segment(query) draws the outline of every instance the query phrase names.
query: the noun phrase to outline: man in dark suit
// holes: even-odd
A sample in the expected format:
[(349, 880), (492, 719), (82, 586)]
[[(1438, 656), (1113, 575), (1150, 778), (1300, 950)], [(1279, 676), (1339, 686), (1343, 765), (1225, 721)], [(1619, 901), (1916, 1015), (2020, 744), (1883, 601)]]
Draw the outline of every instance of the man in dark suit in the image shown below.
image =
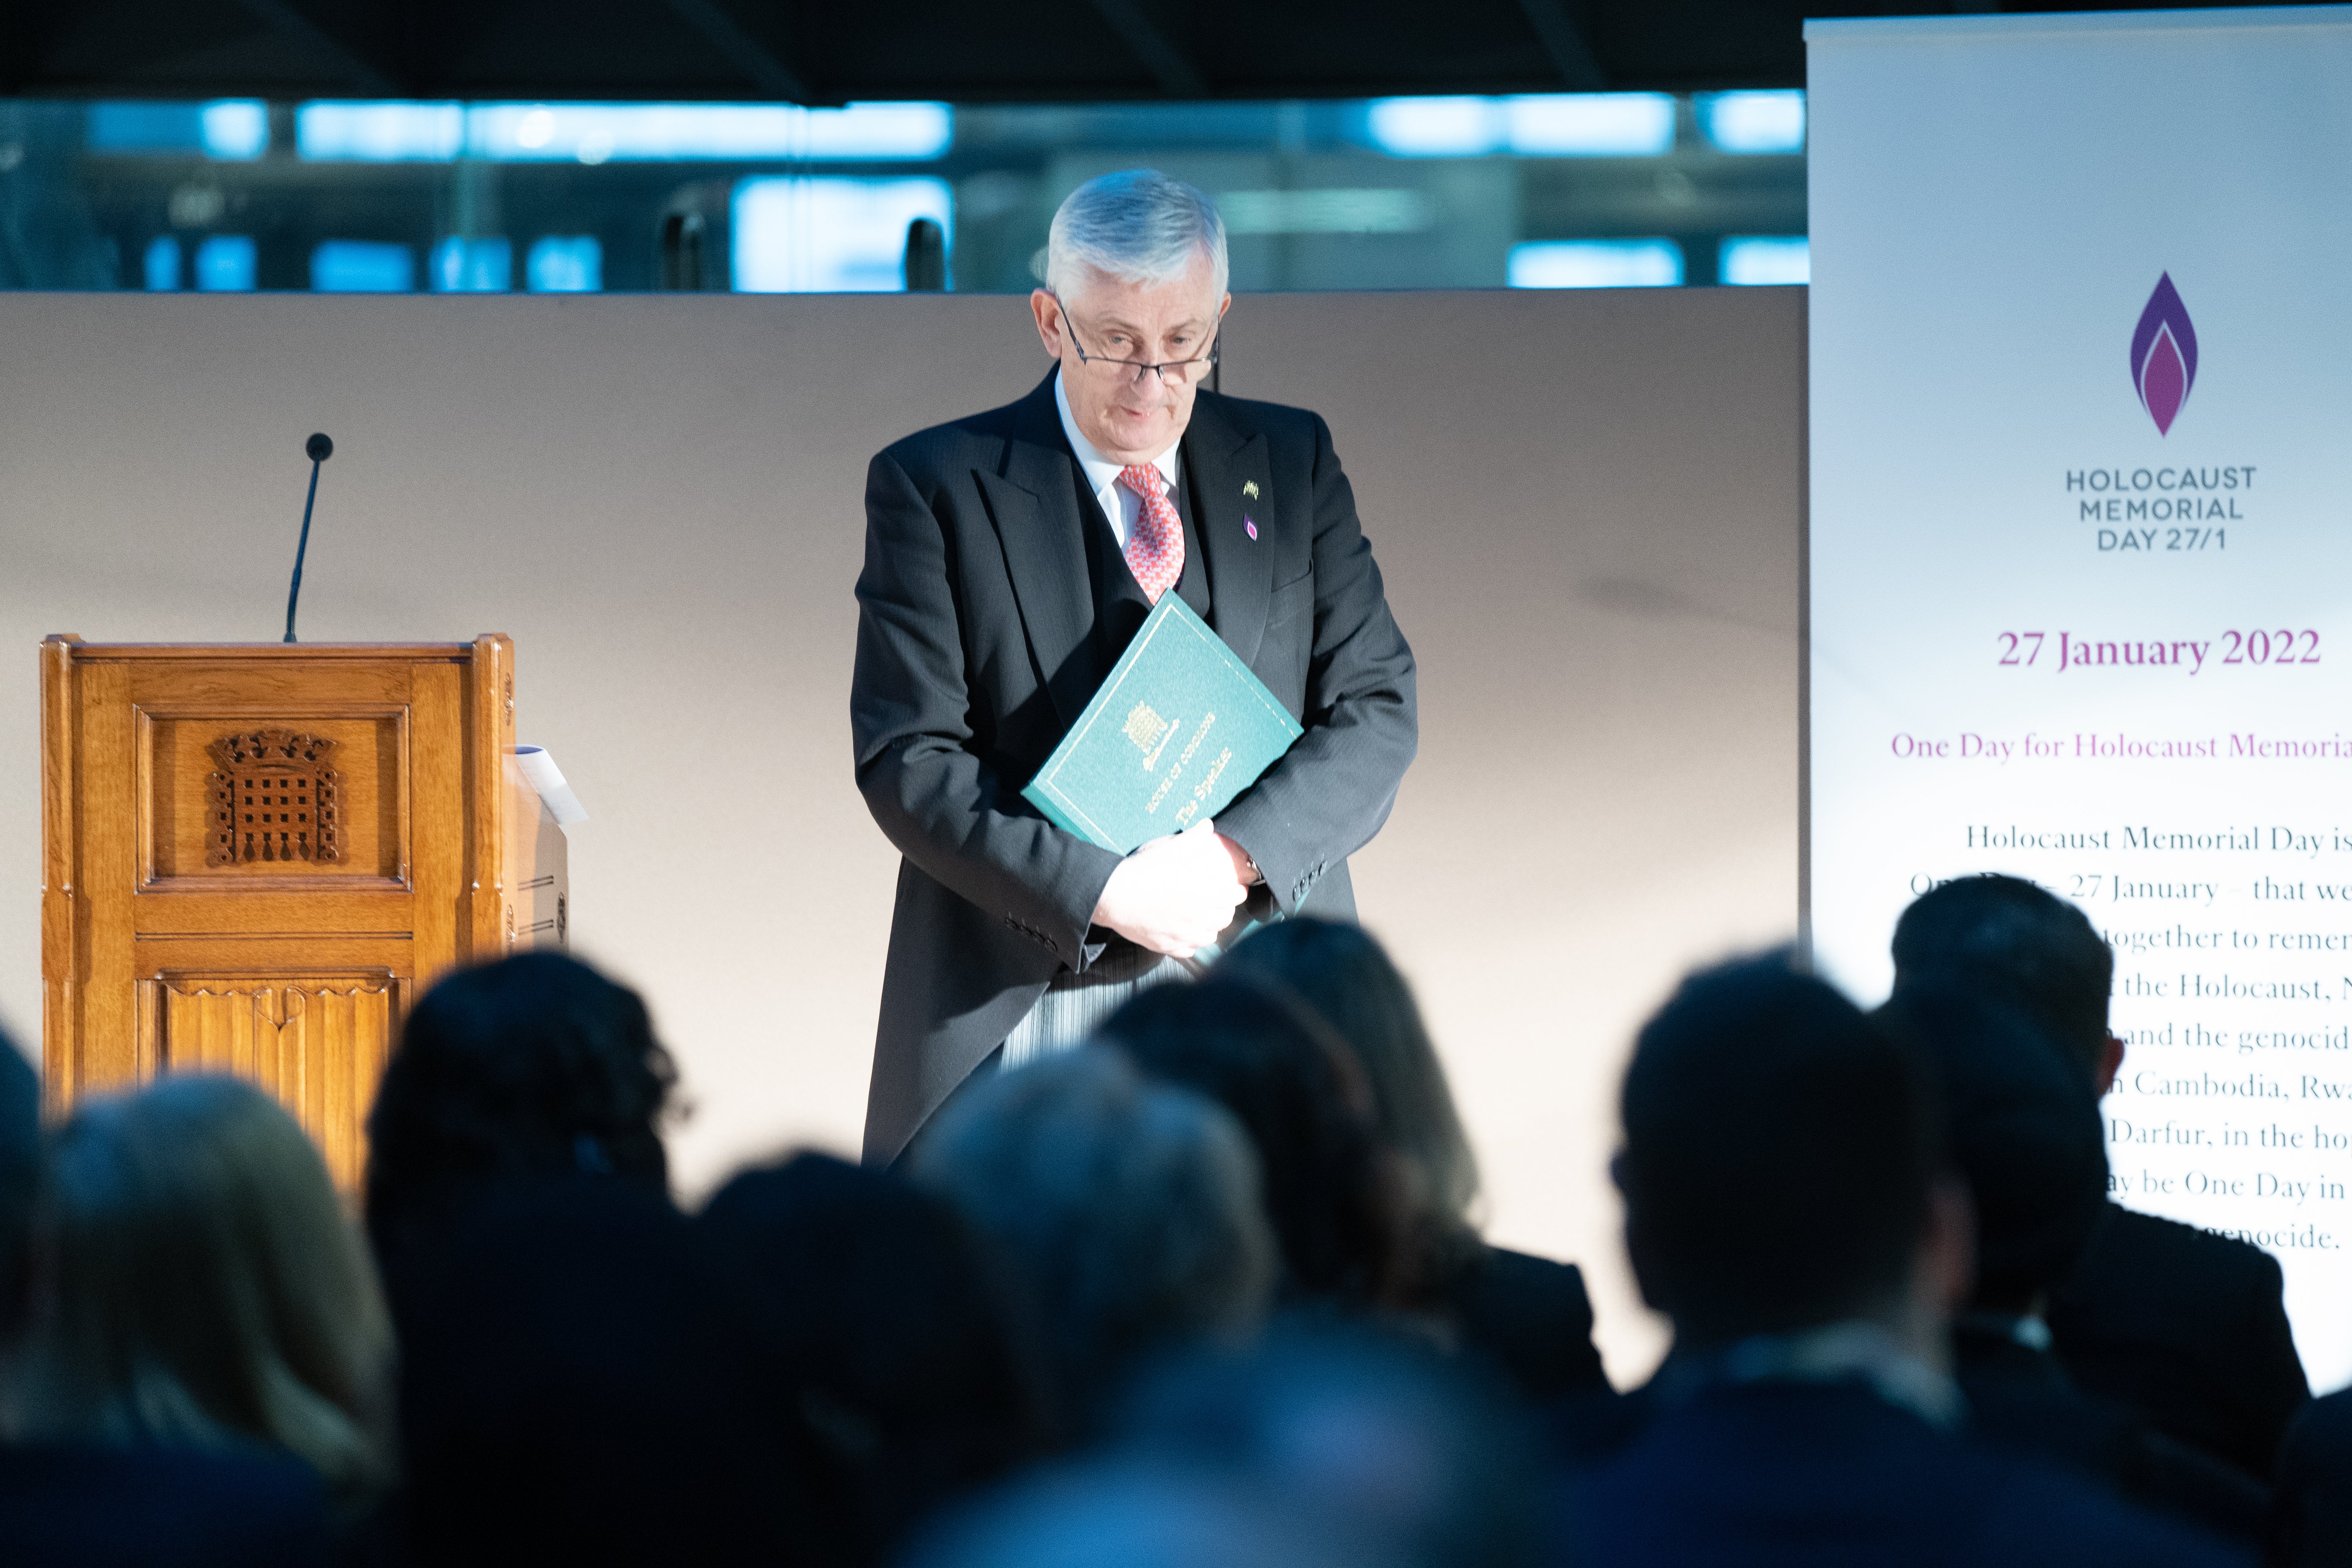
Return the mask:
[[(2286, 1428), (2310, 1394), (2284, 1306), (2281, 1265), (2259, 1247), (2109, 1203), (2080, 1263), (2052, 1294), (2045, 1314), (2059, 1359), (2084, 1392), (2133, 1406), (2162, 1433), (2237, 1466), (2258, 1481), (2268, 1482)], [(1957, 879), (1923, 895), (1901, 916), (1892, 942), (1898, 990), (1924, 983), (1945, 983), (2017, 1007), (2068, 1047), (2102, 1097), (2112, 1088), (2124, 1059), (2125, 1044), (2108, 1030), (2114, 953), (2080, 910), (2021, 878), (1981, 875)]]
[(1974, 1283), (1969, 1303), (1954, 1323), (1954, 1375), (1969, 1408), (1969, 1431), (1982, 1441), (2076, 1471), (2150, 1510), (2169, 1515), (2252, 1550), (2260, 1546), (2268, 1500), (2267, 1489), (2221, 1459), (2167, 1437), (2133, 1409), (2084, 1394), (2054, 1355), (2045, 1317), (2049, 1289), (2075, 1268), (2105, 1216), (2109, 1173), (2105, 1129), (2092, 1088), (2063, 1048), (2018, 1010), (1946, 985), (1917, 984), (1895, 994), (1878, 1018), (1922, 1050), (1934, 1068), (1950, 1163), (1969, 1185), (1977, 1223)]
[(1758, 1564), (2136, 1565), (2228, 1563), (2227, 1551), (2052, 1468), (1963, 1440), (1964, 1403), (1949, 1379), (1948, 1309), (1967, 1290), (1971, 1235), (1966, 1194), (1944, 1173), (1933, 1089), (1925, 1064), (1824, 984), (1769, 958), (1693, 976), (1642, 1031), (1620, 1095), (1624, 1142), (1613, 1168), (1624, 1196), (1627, 1250), (1644, 1299), (1674, 1322), (1674, 1352), (1642, 1396), (1637, 1435), (1574, 1477), (1567, 1495), (1568, 1560), (1587, 1564)]
[[(1135, 991), (1251, 916), (1354, 913), (1347, 860), (1383, 823), (1417, 742), (1412, 656), (1393, 620), (1325, 422), (1309, 412), (1221, 396), (1208, 388), (1226, 295), (1224, 231), (1206, 196), (1163, 175), (1138, 170), (1082, 185), (1055, 215), (1045, 287), (1031, 297), (1037, 331), (1056, 369), (1021, 402), (908, 437), (873, 459), (852, 710), (857, 783), (877, 821), (902, 854), (864, 1143), (868, 1161), (891, 1161), (957, 1085), (994, 1056), (1011, 1062), (1076, 1043)], [(1055, 827), (1019, 796), (1160, 596), (1172, 591), (1200, 614), (1306, 728), (1291, 750), (1207, 828), (1154, 841), (1123, 858)]]

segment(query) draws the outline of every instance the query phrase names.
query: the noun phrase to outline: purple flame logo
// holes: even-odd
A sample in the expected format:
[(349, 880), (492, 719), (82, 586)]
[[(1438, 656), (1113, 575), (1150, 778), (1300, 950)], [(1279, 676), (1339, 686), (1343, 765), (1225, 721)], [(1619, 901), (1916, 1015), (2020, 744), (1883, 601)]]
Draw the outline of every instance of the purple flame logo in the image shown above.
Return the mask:
[(2139, 319), (2131, 343), (2131, 368), (2136, 392), (2161, 435), (2167, 434), (2193, 386), (2199, 359), (2195, 330), (2168, 272), (2161, 275)]

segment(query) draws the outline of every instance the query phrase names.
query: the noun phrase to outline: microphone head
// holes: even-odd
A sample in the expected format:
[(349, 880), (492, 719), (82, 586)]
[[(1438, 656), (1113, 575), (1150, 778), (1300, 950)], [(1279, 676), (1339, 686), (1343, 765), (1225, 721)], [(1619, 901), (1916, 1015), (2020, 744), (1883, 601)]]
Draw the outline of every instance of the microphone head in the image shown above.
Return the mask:
[(331, 456), (333, 449), (333, 443), (328, 436), (322, 433), (314, 433), (308, 439), (306, 446), (306, 454), (313, 462), (321, 462)]

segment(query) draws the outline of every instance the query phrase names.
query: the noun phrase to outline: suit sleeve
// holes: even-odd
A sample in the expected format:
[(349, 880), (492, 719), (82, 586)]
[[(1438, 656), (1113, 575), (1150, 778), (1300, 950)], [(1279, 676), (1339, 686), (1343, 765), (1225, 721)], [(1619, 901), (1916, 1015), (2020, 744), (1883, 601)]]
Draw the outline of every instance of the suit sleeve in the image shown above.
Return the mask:
[(905, 468), (885, 451), (868, 468), (866, 557), (856, 590), (860, 610), (851, 702), (857, 785), (881, 829), (913, 866), (1076, 969), (1085, 967), (1088, 920), (1119, 857), (1052, 826), (974, 750), (960, 605), (953, 582), (951, 533)]
[(2246, 1450), (2242, 1462), (2255, 1467), (2257, 1475), (2268, 1478), (2291, 1424), (2310, 1399), (2310, 1386), (2297, 1351), (2284, 1306), (2283, 1270), (2276, 1258), (2265, 1252), (2257, 1254), (2259, 1268), (2254, 1268), (2242, 1321), (2251, 1330), (2244, 1348), (2246, 1378), (2241, 1394), (2245, 1405)]
[(1418, 743), (1414, 658), (1386, 603), (1381, 576), (1360, 527), (1351, 491), (1323, 419), (1315, 416), (1312, 473), (1314, 609), (1302, 736), (1280, 760), (1217, 817), (1218, 829), (1249, 851), (1281, 911), (1293, 914), (1328, 868), (1369, 842), (1385, 821)]

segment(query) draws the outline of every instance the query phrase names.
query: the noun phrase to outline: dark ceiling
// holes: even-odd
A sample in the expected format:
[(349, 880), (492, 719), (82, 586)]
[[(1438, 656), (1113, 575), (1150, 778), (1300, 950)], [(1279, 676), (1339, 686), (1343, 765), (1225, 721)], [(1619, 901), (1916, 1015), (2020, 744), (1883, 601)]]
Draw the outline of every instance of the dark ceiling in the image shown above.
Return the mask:
[[(1804, 16), (1914, 15), (1927, 5), (1788, 0), (866, 0), (820, 5), (759, 0), (0, 0), (0, 95), (188, 98), (218, 96), (580, 100), (942, 100), (959, 102), (1319, 98), (1416, 93), (1666, 89), (1802, 85)], [(2147, 9), (2147, 5), (2021, 6), (2008, 9)]]

